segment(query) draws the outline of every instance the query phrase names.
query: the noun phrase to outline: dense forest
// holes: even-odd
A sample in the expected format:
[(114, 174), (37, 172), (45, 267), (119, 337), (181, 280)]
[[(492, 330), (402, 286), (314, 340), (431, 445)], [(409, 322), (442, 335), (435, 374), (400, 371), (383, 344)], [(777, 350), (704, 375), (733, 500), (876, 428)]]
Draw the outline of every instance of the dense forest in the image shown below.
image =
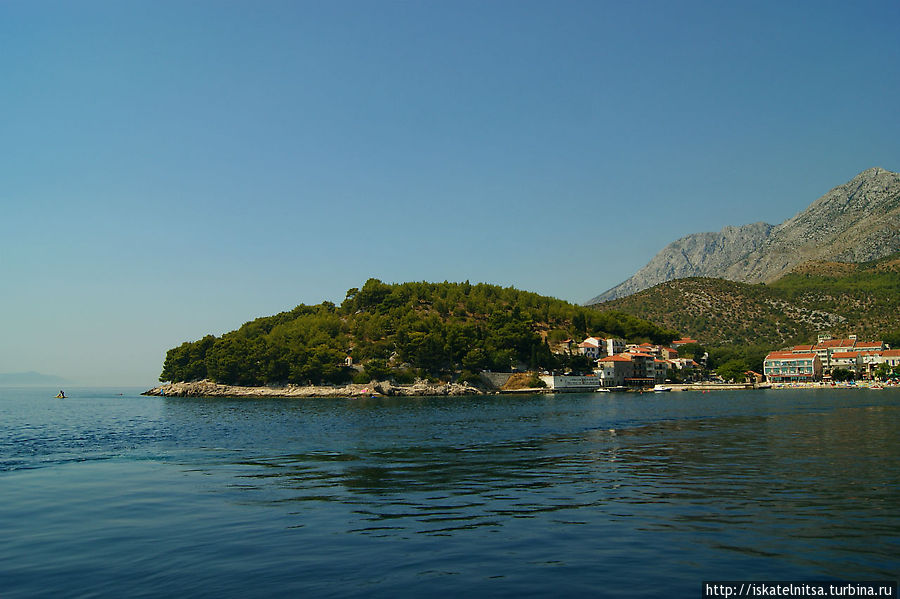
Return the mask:
[[(421, 377), (474, 380), (480, 370), (508, 371), (512, 368), (547, 369), (587, 369), (591, 364), (581, 356), (557, 356), (550, 351), (550, 344), (568, 338), (581, 338), (593, 334), (666, 344), (678, 335), (637, 317), (614, 311), (601, 312), (538, 294), (486, 284), (417, 282), (390, 285), (370, 278), (361, 289), (351, 288), (340, 306), (327, 302), (312, 306), (300, 305), (290, 311), (252, 321), (220, 337), (210, 335), (193, 342), (187, 342), (167, 352), (160, 381), (188, 381), (206, 379), (221, 383), (253, 386), (264, 385), (358, 382), (390, 378), (402, 383)], [(355, 366), (346, 365), (348, 355)]]

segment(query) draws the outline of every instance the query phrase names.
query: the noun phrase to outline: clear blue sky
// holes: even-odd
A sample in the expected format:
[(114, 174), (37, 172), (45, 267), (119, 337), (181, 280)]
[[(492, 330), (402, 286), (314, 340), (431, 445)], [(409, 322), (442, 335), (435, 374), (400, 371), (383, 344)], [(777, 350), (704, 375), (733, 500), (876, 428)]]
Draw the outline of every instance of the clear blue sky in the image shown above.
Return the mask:
[(0, 4), (0, 372), (39, 370), (86, 384), (154, 384), (167, 348), (305, 303), (337, 302), (371, 276), (393, 283), (412, 280), (492, 282), (582, 302), (627, 278), (666, 244), (685, 234), (760, 221), (778, 223), (868, 167), (900, 168), (900, 1), (731, 2), (511, 1), (80, 1), (8, 0)]

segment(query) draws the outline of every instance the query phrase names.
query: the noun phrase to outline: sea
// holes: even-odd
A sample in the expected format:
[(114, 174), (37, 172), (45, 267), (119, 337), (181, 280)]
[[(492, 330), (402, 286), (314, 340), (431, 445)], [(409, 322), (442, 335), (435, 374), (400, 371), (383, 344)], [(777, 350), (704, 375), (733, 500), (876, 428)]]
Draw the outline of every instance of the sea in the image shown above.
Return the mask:
[(0, 388), (0, 598), (5, 599), (45, 597), (393, 597), (698, 597), (707, 581), (897, 581), (900, 562), (900, 389), (789, 390), (356, 399), (214, 399), (141, 397), (139, 388), (67, 388), (67, 399), (55, 399), (57, 389)]

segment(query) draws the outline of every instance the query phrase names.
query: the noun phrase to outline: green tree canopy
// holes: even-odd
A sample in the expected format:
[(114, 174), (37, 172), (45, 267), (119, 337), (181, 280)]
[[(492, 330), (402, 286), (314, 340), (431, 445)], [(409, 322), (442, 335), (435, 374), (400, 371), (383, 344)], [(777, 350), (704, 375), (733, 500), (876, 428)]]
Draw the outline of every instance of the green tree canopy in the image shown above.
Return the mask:
[(219, 383), (249, 385), (327, 383), (348, 381), (357, 373), (345, 364), (348, 354), (373, 378), (408, 377), (412, 371), (438, 377), (466, 371), (468, 377), (482, 369), (505, 370), (512, 368), (549, 369), (584, 366), (565, 363), (552, 353), (546, 339), (552, 330), (552, 338), (575, 337), (579, 329), (635, 340), (670, 341), (678, 335), (637, 317), (615, 312), (600, 312), (529, 292), (485, 284), (416, 282), (393, 285), (371, 278), (360, 288), (350, 289), (340, 307), (328, 302), (313, 306), (300, 305), (286, 312), (254, 320), (220, 337), (209, 335), (197, 341), (184, 343), (167, 352), (160, 381), (187, 381), (208, 378)]

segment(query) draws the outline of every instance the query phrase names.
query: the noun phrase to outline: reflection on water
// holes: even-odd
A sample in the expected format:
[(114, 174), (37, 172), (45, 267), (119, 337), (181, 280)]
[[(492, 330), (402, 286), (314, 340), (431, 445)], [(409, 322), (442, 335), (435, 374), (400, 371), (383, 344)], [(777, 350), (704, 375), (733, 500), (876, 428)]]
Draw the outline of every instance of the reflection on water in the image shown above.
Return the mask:
[[(81, 489), (86, 501), (61, 522), (61, 530), (88, 521), (112, 526), (124, 518), (136, 518), (129, 536), (83, 533), (82, 553), (99, 542), (129, 556), (136, 543), (159, 548), (151, 556), (184, 577), (202, 563), (220, 565), (203, 583), (262, 597), (292, 590), (318, 593), (417, 596), (440, 582), (447, 595), (489, 590), (491, 594), (572, 594), (657, 596), (652, 587), (694, 592), (703, 579), (895, 579), (900, 551), (900, 441), (900, 393), (771, 391), (659, 396), (609, 396), (579, 395), (496, 398), (349, 400), (248, 400), (136, 399), (87, 403), (65, 415), (6, 409), (8, 439), (0, 448), (8, 475), (64, 466), (80, 456), (111, 464), (103, 470), (142, 472), (129, 464), (144, 459), (163, 466), (142, 483), (127, 476), (92, 479), (67, 468), (65, 482)], [(26, 513), (38, 525), (47, 518), (26, 486), (10, 499), (13, 515)], [(0, 557), (13, 564), (23, 546), (11, 545)], [(269, 582), (258, 587), (241, 581), (259, 576)], [(638, 578), (653, 584), (639, 592), (631, 583)], [(96, 507), (119, 493), (129, 500)], [(5, 533), (12, 539), (24, 533), (13, 524)]]
[[(292, 513), (301, 522), (313, 503), (337, 503), (349, 510), (347, 533), (385, 537), (417, 535), (454, 535), (481, 528), (500, 533), (531, 518), (566, 529), (582, 527), (613, 536), (622, 528), (660, 534), (715, 553), (731, 553), (769, 560), (839, 577), (864, 570), (871, 576), (894, 576), (893, 549), (898, 548), (898, 406), (842, 406), (794, 411), (751, 406), (709, 417), (660, 403), (638, 406), (583, 404), (586, 399), (571, 397), (520, 403), (513, 417), (504, 414), (501, 430), (497, 405), (487, 406), (484, 418), (459, 427), (460, 412), (441, 404), (417, 412), (426, 418), (415, 435), (392, 420), (403, 406), (364, 406), (377, 414), (353, 414), (339, 451), (324, 449), (240, 459), (227, 464), (235, 476), (231, 487), (247, 493), (242, 499), (283, 509), (292, 503), (306, 506)], [(844, 570), (821, 566), (845, 559), (853, 566)], [(663, 412), (663, 419), (640, 411), (652, 405)], [(468, 408), (464, 418), (476, 417)]]

